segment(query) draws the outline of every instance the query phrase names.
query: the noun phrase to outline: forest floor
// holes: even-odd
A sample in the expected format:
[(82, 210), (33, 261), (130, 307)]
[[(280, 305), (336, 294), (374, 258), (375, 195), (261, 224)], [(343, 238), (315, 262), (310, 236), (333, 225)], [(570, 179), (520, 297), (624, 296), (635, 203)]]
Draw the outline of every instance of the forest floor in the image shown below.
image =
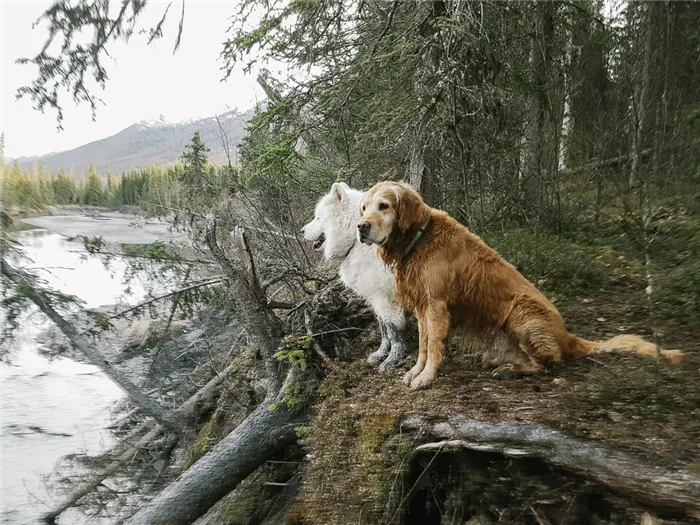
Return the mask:
[[(356, 361), (342, 365), (324, 382), (309, 433), (310, 460), (306, 463), (299, 510), (312, 523), (352, 523), (361, 514), (371, 522), (385, 523), (399, 517), (386, 514), (394, 487), (405, 483), (408, 460), (422, 437), (402, 431), (401, 423), (414, 413), (430, 421), (442, 421), (457, 414), (476, 420), (490, 422), (509, 421), (541, 423), (574, 437), (604, 444), (656, 465), (700, 473), (700, 330), (670, 322), (656, 322), (656, 332), (663, 348), (681, 350), (685, 354), (679, 365), (618, 352), (566, 359), (536, 375), (514, 379), (494, 379), (490, 370), (483, 370), (479, 358), (450, 351), (432, 389), (411, 393), (401, 380), (403, 373), (413, 364), (414, 352), (396, 371), (382, 376), (361, 359), (379, 343), (375, 333), (357, 347)], [(650, 339), (654, 336), (638, 304), (646, 299), (642, 288), (618, 282), (585, 297), (559, 299), (558, 304), (571, 332), (588, 339), (601, 340), (622, 333), (638, 334)], [(494, 462), (485, 475), (487, 485), (516, 477), (515, 471), (499, 470)], [(499, 505), (504, 512), (517, 501), (506, 492), (497, 496), (511, 502)], [(454, 470), (447, 470), (432, 490), (454, 478)], [(541, 483), (541, 479), (527, 475), (521, 485)], [(567, 479), (578, 492), (587, 484)], [(527, 510), (528, 517), (514, 523), (537, 522)], [(482, 501), (483, 509), (494, 507), (494, 501)], [(439, 511), (444, 514), (447, 503), (441, 501)], [(592, 514), (584, 505), (578, 512)], [(618, 517), (612, 523), (628, 522)]]

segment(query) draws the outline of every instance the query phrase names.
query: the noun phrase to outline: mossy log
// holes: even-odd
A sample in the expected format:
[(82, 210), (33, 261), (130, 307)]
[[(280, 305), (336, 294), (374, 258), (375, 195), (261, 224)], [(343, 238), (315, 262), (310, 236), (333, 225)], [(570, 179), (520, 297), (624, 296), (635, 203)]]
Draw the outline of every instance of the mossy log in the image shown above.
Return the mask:
[(537, 423), (503, 422), (493, 423), (455, 416), (445, 422), (431, 423), (419, 416), (412, 416), (404, 421), (403, 428), (419, 429), (427, 435), (443, 441), (425, 443), (417, 447), (418, 451), (434, 450), (441, 451), (456, 447), (479, 451), (499, 453), (512, 458), (538, 458), (559, 469), (574, 473), (639, 502), (666, 511), (684, 514), (694, 518), (700, 518), (700, 476), (681, 469), (673, 470), (652, 464), (630, 454), (599, 444), (576, 439)]

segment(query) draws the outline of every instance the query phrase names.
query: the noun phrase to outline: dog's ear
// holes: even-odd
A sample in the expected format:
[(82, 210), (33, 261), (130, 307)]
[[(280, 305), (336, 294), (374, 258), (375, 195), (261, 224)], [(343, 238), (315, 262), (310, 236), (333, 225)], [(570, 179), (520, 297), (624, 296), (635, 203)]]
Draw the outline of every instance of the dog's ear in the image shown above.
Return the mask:
[(331, 192), (332, 195), (338, 199), (336, 200), (342, 201), (346, 196), (346, 191), (349, 187), (343, 182), (337, 182), (332, 185)]
[(398, 188), (397, 195), (397, 204), (398, 226), (401, 231), (406, 231), (417, 224), (420, 225), (426, 220), (427, 207), (418, 193), (409, 186), (403, 184)]

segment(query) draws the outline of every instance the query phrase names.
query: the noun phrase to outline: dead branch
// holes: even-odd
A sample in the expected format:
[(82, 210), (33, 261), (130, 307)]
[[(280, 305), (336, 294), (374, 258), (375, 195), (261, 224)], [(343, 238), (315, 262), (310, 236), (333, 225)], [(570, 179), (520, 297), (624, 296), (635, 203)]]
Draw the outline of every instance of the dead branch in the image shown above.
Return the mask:
[(250, 334), (262, 355), (266, 371), (271, 382), (270, 391), (277, 391), (281, 383), (279, 375), (278, 364), (274, 357), (283, 333), (281, 322), (272, 312), (268, 304), (266, 295), (260, 286), (252, 254), (243, 229), (237, 227), (226, 239), (227, 243), (234, 246), (237, 250), (242, 263), (242, 269), (227, 255), (226, 245), (218, 239), (218, 219), (211, 213), (207, 218), (205, 228), (205, 239), (213, 256), (220, 264), (226, 273), (231, 293), (244, 306), (241, 310), (246, 319)]
[[(145, 447), (162, 433), (163, 428), (157, 425), (136, 443), (123, 452), (116, 460), (111, 463), (100, 473), (82, 487), (74, 492), (59, 505), (42, 517), (46, 523), (55, 523), (56, 518), (98, 487), (105, 479), (112, 475), (127, 462), (131, 460), (136, 452)], [(222, 384), (232, 371), (229, 366), (225, 372), (217, 375), (173, 412), (173, 417), (181, 421), (185, 421), (190, 418), (198, 404), (213, 404), (215, 397), (219, 392)], [(144, 425), (140, 425), (123, 441), (128, 443), (134, 436), (143, 430)], [(138, 411), (139, 406), (127, 413), (122, 419), (126, 419)], [(116, 427), (116, 423), (107, 428)]]
[(311, 343), (314, 350), (322, 359), (325, 365), (332, 370), (336, 369), (336, 366), (327, 354), (323, 351), (318, 343), (314, 338), (312, 333), (312, 329), (313, 323), (311, 322), (311, 318), (309, 313), (307, 310), (305, 313), (305, 325), (308, 333), (311, 334)]
[(426, 443), (416, 448), (420, 451), (453, 448), (465, 448), (478, 451), (495, 452), (511, 458), (538, 458), (558, 468), (579, 475), (643, 503), (696, 517), (700, 515), (700, 477), (686, 470), (671, 470), (642, 460), (627, 453), (596, 443), (576, 439), (537, 423), (504, 422), (490, 423), (455, 415), (446, 422), (431, 424), (419, 417), (413, 417), (404, 422), (404, 427), (424, 430), (429, 435), (445, 440), (435, 443)]
[(224, 282), (227, 279), (221, 275), (216, 277), (212, 277), (202, 281), (152, 298), (114, 314), (108, 317), (111, 320), (121, 317), (128, 313), (142, 308), (151, 304), (168, 298), (177, 295), (196, 289), (217, 284)]
[(280, 301), (270, 300), (267, 304), (269, 308), (274, 309), (290, 310), (294, 309), (298, 307), (300, 303), (295, 303)]
[(248, 476), (273, 455), (276, 450), (296, 440), (295, 428), (305, 422), (303, 416), (283, 404), (284, 392), (284, 388), (269, 396), (246, 419), (204, 456), (126, 521), (126, 525), (141, 525), (159, 523), (167, 523), (171, 525), (185, 525), (191, 523), (204, 514), (219, 500), (234, 489)]

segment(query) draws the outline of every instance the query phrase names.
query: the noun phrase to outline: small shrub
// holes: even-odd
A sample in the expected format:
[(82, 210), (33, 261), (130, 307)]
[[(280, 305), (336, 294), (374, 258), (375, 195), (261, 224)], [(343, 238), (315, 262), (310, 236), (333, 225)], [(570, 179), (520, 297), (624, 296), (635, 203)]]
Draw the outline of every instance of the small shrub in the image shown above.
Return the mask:
[(538, 233), (522, 228), (513, 228), (488, 235), (487, 242), (506, 260), (512, 264), (535, 285), (546, 291), (562, 293), (598, 288), (606, 282), (606, 270), (603, 264), (591, 253), (574, 244), (548, 233)]
[(656, 300), (659, 315), (667, 319), (673, 319), (681, 324), (693, 325), (697, 326), (700, 321), (700, 263), (694, 262), (680, 266), (675, 269), (659, 275), (656, 291)]

